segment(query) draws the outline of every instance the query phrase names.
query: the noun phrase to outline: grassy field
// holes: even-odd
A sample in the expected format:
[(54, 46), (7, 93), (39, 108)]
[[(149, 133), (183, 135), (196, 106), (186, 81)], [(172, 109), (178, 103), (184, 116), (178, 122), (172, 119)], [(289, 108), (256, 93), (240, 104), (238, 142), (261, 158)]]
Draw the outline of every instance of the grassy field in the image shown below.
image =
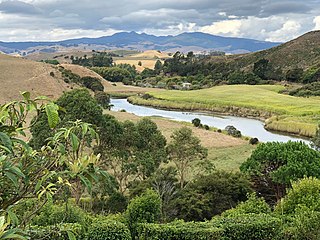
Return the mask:
[(260, 118), (266, 120), (266, 127), (271, 130), (280, 131), (297, 134), (309, 137), (315, 135), (316, 126), (320, 119), (320, 97), (300, 98), (277, 93), (285, 88), (280, 85), (260, 85), (256, 86), (244, 85), (229, 85), (227, 86), (219, 86), (207, 89), (192, 91), (168, 91), (148, 92), (156, 99), (150, 100), (146, 100), (136, 97), (129, 98), (131, 102), (139, 104), (150, 105), (158, 107), (173, 108), (191, 110), (204, 110), (220, 112), (242, 116), (250, 116)]
[[(251, 153), (256, 147), (251, 145), (246, 141), (242, 139), (236, 138), (220, 133), (213, 131), (209, 131), (193, 127), (190, 123), (183, 122), (179, 122), (157, 117), (151, 117), (150, 119), (155, 122), (161, 131), (168, 141), (170, 141), (170, 136), (176, 128), (177, 129), (186, 126), (190, 127), (195, 135), (201, 140), (202, 145), (208, 148), (208, 159), (216, 168), (220, 170), (235, 171), (239, 171), (239, 167), (251, 154)], [(111, 114), (121, 121), (130, 120), (135, 122), (142, 118), (131, 113), (122, 112), (118, 112), (106, 111), (105, 113)], [(193, 176), (194, 172), (191, 171), (189, 176), (190, 178)], [(197, 162), (194, 163), (194, 169), (197, 165)]]

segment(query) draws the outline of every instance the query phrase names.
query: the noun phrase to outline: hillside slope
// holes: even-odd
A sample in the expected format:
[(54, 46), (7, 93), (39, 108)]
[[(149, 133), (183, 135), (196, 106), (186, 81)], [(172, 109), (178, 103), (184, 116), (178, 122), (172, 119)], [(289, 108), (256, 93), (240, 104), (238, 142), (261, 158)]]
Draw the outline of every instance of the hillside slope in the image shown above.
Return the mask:
[(320, 64), (320, 31), (314, 31), (305, 34), (293, 40), (275, 47), (263, 51), (241, 55), (228, 56), (223, 58), (212, 58), (212, 61), (225, 61), (235, 65), (241, 68), (246, 68), (252, 66), (256, 62), (262, 58), (267, 59), (275, 66), (284, 69), (292, 68), (297, 67), (305, 69)]
[[(57, 69), (52, 65), (47, 64), (10, 56), (0, 54), (0, 81), (1, 85), (0, 90), (0, 103), (3, 103), (12, 100), (18, 99), (20, 96), (20, 92), (27, 91), (31, 92), (33, 96), (43, 95), (52, 98), (56, 98), (60, 96), (64, 91), (68, 90), (68, 85), (62, 80), (61, 75)], [(54, 73), (54, 76), (50, 76), (50, 74)]]

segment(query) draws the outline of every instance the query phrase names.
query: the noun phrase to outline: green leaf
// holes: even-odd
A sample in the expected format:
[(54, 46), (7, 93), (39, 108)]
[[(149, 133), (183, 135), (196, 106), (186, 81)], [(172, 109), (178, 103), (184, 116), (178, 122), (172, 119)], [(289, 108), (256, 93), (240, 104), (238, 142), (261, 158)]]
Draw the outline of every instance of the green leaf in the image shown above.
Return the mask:
[(73, 133), (70, 134), (71, 143), (73, 151), (76, 151), (79, 147), (80, 142), (79, 141), (78, 137)]
[(25, 100), (28, 100), (26, 101), (30, 100), (31, 95), (30, 92), (22, 92), (21, 94)]
[(4, 147), (10, 151), (12, 153), (13, 151), (12, 146), (12, 142), (9, 136), (6, 134), (2, 132), (0, 132), (0, 139)]
[(68, 236), (69, 240), (76, 240), (76, 238), (73, 232), (69, 231), (67, 231)]
[(56, 104), (52, 103), (48, 104), (47, 104), (45, 108), (48, 119), (48, 121), (50, 128), (55, 128), (59, 122), (60, 120), (58, 112), (58, 106)]
[(81, 180), (88, 190), (91, 191), (92, 187), (92, 185), (90, 181), (84, 176), (83, 175), (79, 175), (80, 180)]

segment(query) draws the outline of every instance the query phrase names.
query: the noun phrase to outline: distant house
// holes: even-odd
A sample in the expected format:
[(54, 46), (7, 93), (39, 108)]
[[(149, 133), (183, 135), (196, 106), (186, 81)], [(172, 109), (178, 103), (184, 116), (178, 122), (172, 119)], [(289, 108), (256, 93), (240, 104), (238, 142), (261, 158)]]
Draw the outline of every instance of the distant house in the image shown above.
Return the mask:
[(192, 86), (192, 84), (190, 83), (182, 83), (182, 88), (185, 89), (190, 89)]

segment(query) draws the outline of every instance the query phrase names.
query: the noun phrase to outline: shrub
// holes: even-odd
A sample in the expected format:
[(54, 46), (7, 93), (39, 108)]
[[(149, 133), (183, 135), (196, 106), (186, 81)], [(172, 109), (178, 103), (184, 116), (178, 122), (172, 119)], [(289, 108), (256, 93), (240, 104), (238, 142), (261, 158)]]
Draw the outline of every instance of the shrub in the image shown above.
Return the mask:
[(136, 234), (136, 228), (138, 223), (154, 223), (160, 218), (161, 208), (161, 200), (158, 194), (154, 191), (149, 189), (144, 193), (142, 195), (135, 198), (131, 200), (127, 208), (126, 214), (129, 228), (131, 232), (131, 233), (134, 237)]
[(303, 206), (313, 211), (320, 211), (320, 180), (315, 178), (309, 177), (311, 178), (305, 178), (297, 181), (292, 184), (292, 189), (289, 190), (287, 195), (282, 199), (276, 207), (276, 212), (287, 214), (291, 214), (295, 212), (297, 208)]
[(37, 240), (41, 239), (52, 240), (62, 240), (71, 239), (72, 234), (76, 239), (83, 239), (84, 237), (84, 233), (80, 224), (74, 223), (65, 223), (63, 224), (52, 225), (46, 226), (30, 226), (26, 231), (30, 238), (30, 239)]
[(203, 125), (204, 129), (206, 130), (210, 130), (210, 127), (207, 125)]
[(305, 207), (300, 207), (298, 208), (293, 216), (292, 221), (285, 226), (282, 232), (282, 237), (283, 239), (294, 240), (306, 240), (304, 239), (312, 240), (316, 240), (320, 239), (320, 212), (314, 211), (309, 209)]
[(177, 196), (173, 202), (176, 213), (176, 217), (188, 221), (202, 221), (206, 219), (210, 219), (214, 216), (220, 214), (224, 211), (233, 207), (237, 206), (238, 203), (247, 199), (247, 193), (251, 192), (250, 183), (241, 173), (233, 173), (221, 171), (216, 171), (211, 174), (204, 176), (200, 175), (196, 177), (193, 182), (189, 182), (188, 184)]
[(228, 217), (232, 216), (236, 216), (242, 214), (248, 214), (252, 213), (256, 214), (265, 213), (271, 213), (271, 209), (269, 205), (267, 204), (263, 198), (258, 198), (255, 193), (251, 193), (248, 198), (248, 200), (239, 204), (234, 208), (226, 211), (222, 213), (222, 216), (228, 216)]
[(211, 226), (210, 223), (198, 222), (197, 223), (191, 222), (186, 223), (182, 221), (177, 221), (179, 222), (175, 222), (168, 224), (140, 224), (138, 230), (138, 236), (139, 240), (157, 240), (161, 239), (170, 240), (218, 240), (223, 239), (222, 236), (223, 230), (216, 228)]
[(255, 145), (259, 143), (259, 142), (258, 138), (250, 138), (249, 142), (251, 145)]
[(49, 203), (47, 203), (43, 208), (39, 214), (33, 218), (32, 223), (33, 225), (44, 226), (48, 226), (63, 223), (77, 223), (86, 228), (92, 221), (92, 217), (87, 213), (85, 211), (78, 207), (70, 204), (69, 203), (67, 207), (64, 205), (56, 205)]
[(234, 137), (241, 137), (242, 135), (240, 131), (238, 130), (233, 126), (228, 126), (224, 129), (226, 130), (228, 135), (230, 135)]
[(95, 91), (94, 97), (98, 104), (100, 104), (101, 107), (105, 109), (109, 109), (111, 108), (110, 101), (110, 95), (109, 95), (106, 93), (101, 91), (97, 91), (96, 93)]
[(198, 118), (196, 118), (192, 120), (192, 124), (196, 127), (199, 127), (201, 123), (201, 120)]
[(88, 76), (86, 77), (82, 77), (80, 80), (80, 81), (83, 85), (84, 86), (89, 89), (95, 92), (100, 91), (104, 91), (104, 87), (98, 78)]
[(94, 240), (130, 240), (131, 238), (129, 229), (123, 224), (123, 223), (110, 220), (106, 220), (102, 221), (95, 221), (89, 228), (87, 235), (87, 239)]
[(230, 217), (220, 217), (214, 218), (211, 222), (214, 227), (222, 228), (225, 239), (232, 240), (271, 240), (275, 239), (280, 230), (281, 224), (281, 219), (273, 217), (267, 214), (243, 214), (238, 216)]

